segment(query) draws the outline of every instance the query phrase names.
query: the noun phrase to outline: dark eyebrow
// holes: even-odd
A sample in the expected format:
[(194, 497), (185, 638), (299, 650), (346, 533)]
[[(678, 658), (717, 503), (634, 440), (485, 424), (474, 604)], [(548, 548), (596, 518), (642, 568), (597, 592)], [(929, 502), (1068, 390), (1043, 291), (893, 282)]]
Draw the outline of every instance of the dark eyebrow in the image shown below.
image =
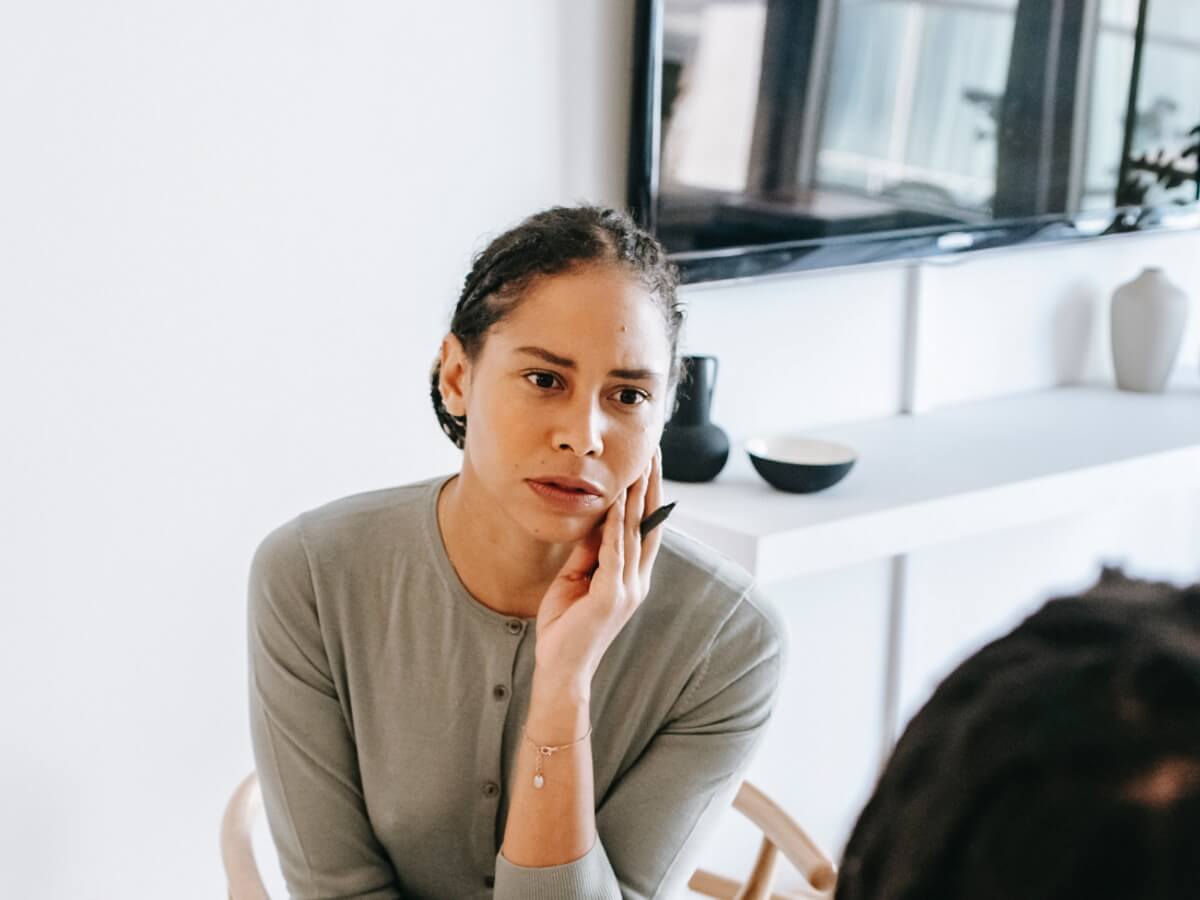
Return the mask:
[[(543, 348), (534, 346), (521, 346), (515, 352), (523, 353), (537, 357), (551, 364), (567, 369), (573, 370), (577, 367), (575, 361), (555, 354)], [(635, 368), (631, 369), (611, 369), (607, 375), (614, 377), (632, 380), (656, 380), (662, 377), (660, 373), (644, 368)]]

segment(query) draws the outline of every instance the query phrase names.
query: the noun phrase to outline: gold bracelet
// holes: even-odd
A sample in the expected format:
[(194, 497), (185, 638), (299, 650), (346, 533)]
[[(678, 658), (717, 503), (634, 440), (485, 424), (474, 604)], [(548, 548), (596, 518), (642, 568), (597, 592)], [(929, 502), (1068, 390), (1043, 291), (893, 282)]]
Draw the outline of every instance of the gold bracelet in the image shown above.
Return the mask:
[(580, 738), (568, 744), (553, 747), (539, 745), (530, 738), (527, 732), (523, 727), (523, 732), (525, 739), (534, 746), (537, 752), (535, 774), (533, 778), (533, 785), (535, 789), (541, 789), (544, 785), (544, 779), (542, 773), (542, 766), (543, 760), (555, 752), (575, 745), (587, 738), (593, 732), (590, 726), (588, 731)]

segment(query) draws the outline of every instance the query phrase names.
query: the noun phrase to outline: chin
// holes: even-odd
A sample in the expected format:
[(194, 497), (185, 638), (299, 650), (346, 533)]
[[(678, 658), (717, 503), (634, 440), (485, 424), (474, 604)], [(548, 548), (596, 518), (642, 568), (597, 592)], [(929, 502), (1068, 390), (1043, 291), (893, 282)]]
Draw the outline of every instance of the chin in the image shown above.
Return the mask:
[(549, 543), (574, 543), (585, 537), (599, 523), (601, 516), (597, 514), (587, 514), (573, 515), (557, 513), (536, 509), (531, 515), (522, 516), (525, 529), (533, 538)]

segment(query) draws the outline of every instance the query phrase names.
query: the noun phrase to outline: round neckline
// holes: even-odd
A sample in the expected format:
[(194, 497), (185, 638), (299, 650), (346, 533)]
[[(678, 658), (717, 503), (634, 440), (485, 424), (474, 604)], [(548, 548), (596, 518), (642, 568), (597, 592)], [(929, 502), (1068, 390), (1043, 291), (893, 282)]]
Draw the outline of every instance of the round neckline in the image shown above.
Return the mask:
[(442, 489), (448, 481), (457, 476), (459, 472), (454, 472), (431, 479), (425, 506), (426, 531), (430, 549), (447, 588), (460, 602), (465, 604), (476, 614), (493, 623), (504, 624), (514, 620), (524, 622), (531, 630), (536, 622), (536, 617), (524, 617), (501, 613), (479, 602), (466, 588), (450, 560), (438, 522), (437, 503)]

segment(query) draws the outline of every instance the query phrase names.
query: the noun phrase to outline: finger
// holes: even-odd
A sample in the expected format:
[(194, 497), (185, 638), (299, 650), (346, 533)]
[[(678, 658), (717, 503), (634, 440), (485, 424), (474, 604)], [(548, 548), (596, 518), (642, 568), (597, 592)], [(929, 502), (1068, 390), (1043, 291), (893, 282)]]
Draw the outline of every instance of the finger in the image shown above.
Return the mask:
[[(641, 550), (638, 569), (639, 580), (644, 596), (648, 594), (652, 569), (663, 539), (665, 523), (653, 529), (641, 544)], [(661, 468), (661, 448), (653, 461), (653, 468), (647, 489), (646, 510), (654, 511), (663, 505), (663, 498)]]
[(609, 509), (605, 520), (603, 538), (599, 553), (599, 575), (608, 577), (614, 582), (620, 577), (623, 569), (624, 541), (623, 543), (624, 517), (628, 489), (623, 489)]
[(661, 447), (660, 445), (651, 461), (652, 467), (651, 477), (649, 481), (646, 499), (646, 509), (651, 512), (665, 504), (663, 489)]
[(648, 469), (643, 515), (639, 531), (639, 535), (651, 533), (656, 526), (652, 524), (647, 525), (647, 519), (662, 507), (662, 483), (660, 458), (657, 453), (651, 459)]
[(630, 490), (630, 495), (626, 518), (624, 571), (623, 576), (624, 581), (638, 600), (642, 599), (640, 593), (635, 590), (641, 556), (641, 523), (647, 511), (645, 500), (650, 473), (649, 463)]

